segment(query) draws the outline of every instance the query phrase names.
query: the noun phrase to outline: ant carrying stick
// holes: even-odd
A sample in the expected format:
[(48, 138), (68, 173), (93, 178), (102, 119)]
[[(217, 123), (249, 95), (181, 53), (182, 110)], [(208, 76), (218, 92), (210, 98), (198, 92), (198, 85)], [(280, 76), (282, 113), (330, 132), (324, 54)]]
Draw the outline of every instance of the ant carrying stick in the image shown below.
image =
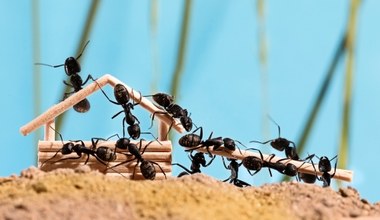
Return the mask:
[(254, 141), (250, 141), (250, 143), (256, 143), (265, 144), (270, 143), (271, 146), (275, 149), (279, 151), (284, 151), (285, 149), (285, 154), (287, 158), (295, 160), (299, 160), (299, 157), (296, 151), (296, 148), (295, 143), (286, 139), (281, 137), (280, 133), (281, 133), (280, 127), (270, 116), (269, 118), (270, 120), (277, 125), (278, 129), (278, 134), (279, 134), (278, 138), (270, 140), (264, 142)]
[[(189, 132), (190, 131), (192, 130), (193, 123), (187, 110), (188, 109), (183, 109), (182, 107), (177, 104), (174, 103), (174, 97), (165, 93), (157, 93), (153, 95), (147, 95), (143, 97), (152, 97), (155, 102), (165, 111), (158, 111), (153, 113), (152, 117), (151, 128), (153, 125), (153, 121), (156, 114), (167, 114), (173, 117), (173, 118), (177, 118), (180, 120), (181, 124), (185, 130)], [(169, 127), (167, 136), (172, 126), (174, 122), (172, 122), (172, 123)]]
[[(43, 63), (35, 63), (35, 65), (41, 65), (48, 66), (54, 68), (64, 66), (65, 71), (66, 73), (70, 78), (70, 83), (63, 81), (64, 84), (74, 89), (74, 91), (67, 93), (65, 93), (64, 98), (65, 99), (72, 94), (81, 90), (82, 88), (88, 81), (91, 77), (91, 75), (88, 75), (88, 76), (84, 82), (83, 82), (81, 76), (80, 78), (79, 72), (81, 71), (81, 67), (78, 61), (78, 60), (82, 55), (85, 49), (89, 42), (88, 40), (81, 52), (76, 58), (72, 57), (69, 57), (66, 59), (64, 64), (54, 65), (47, 64)], [(89, 101), (85, 98), (78, 103), (73, 106), (74, 110), (80, 113), (84, 113), (88, 111), (90, 109), (90, 105)]]

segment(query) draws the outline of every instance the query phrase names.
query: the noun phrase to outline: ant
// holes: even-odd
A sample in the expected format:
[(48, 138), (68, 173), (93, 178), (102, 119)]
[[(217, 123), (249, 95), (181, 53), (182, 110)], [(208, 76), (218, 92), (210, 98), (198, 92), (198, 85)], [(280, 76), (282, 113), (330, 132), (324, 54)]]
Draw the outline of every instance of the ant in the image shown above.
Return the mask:
[[(209, 147), (214, 146), (213, 149), (217, 149), (224, 144), (222, 137), (211, 138), (213, 133), (212, 131), (209, 137), (209, 138), (204, 141), (202, 140), (203, 136), (203, 129), (202, 127), (198, 127), (198, 128), (191, 133), (192, 134), (187, 134), (183, 136), (179, 139), (179, 144), (184, 147), (191, 148), (191, 149), (185, 151), (190, 151), (204, 147), (206, 147), (208, 153), (212, 158), (212, 154), (210, 151)], [(200, 135), (194, 134), (194, 133), (199, 130), (200, 130)]]
[[(337, 155), (332, 158), (333, 159), (328, 159), (328, 157), (324, 156), (320, 157), (316, 156), (319, 160), (318, 165), (318, 169), (321, 173), (322, 171), (322, 176), (318, 177), (316, 173), (316, 169), (313, 162), (312, 163), (313, 166), (315, 171), (315, 174), (302, 174), (302, 180), (307, 183), (314, 183), (318, 178), (318, 180), (323, 182), (323, 187), (327, 187), (330, 186), (331, 180), (335, 175), (337, 166)], [(331, 161), (335, 159), (336, 159), (333, 174), (328, 173), (332, 170)]]
[(300, 158), (297, 153), (295, 143), (286, 139), (281, 137), (280, 132), (280, 127), (270, 116), (269, 119), (277, 125), (279, 137), (275, 139), (269, 140), (264, 142), (254, 141), (250, 141), (250, 143), (254, 142), (255, 143), (265, 144), (270, 143), (271, 146), (275, 149), (279, 151), (284, 151), (285, 149), (285, 154), (287, 158), (294, 160), (300, 160)]
[[(116, 156), (115, 152), (111, 149), (107, 147), (103, 146), (99, 147), (96, 147), (98, 143), (99, 140), (104, 140), (106, 139), (98, 138), (93, 138), (91, 139), (92, 147), (90, 148), (85, 146), (84, 142), (82, 140), (78, 140), (72, 141), (65, 143), (63, 141), (62, 135), (57, 131), (51, 127), (49, 128), (53, 129), (60, 137), (61, 141), (63, 145), (62, 148), (57, 151), (54, 155), (54, 156), (49, 159), (45, 161), (41, 164), (41, 167), (46, 163), (51, 160), (57, 156), (60, 151), (62, 155), (68, 155), (75, 152), (77, 155), (77, 157), (69, 157), (60, 159), (54, 162), (58, 162), (71, 159), (77, 159), (81, 158), (83, 153), (84, 154), (88, 156), (84, 164), (87, 164), (91, 155), (96, 158), (97, 161), (106, 166), (108, 165), (104, 162), (111, 162), (115, 160), (116, 160)], [(78, 142), (80, 143), (75, 143)]]
[(243, 162), (239, 163), (238, 163), (236, 159), (231, 158), (227, 158), (228, 161), (230, 161), (229, 165), (227, 166), (225, 162), (224, 157), (222, 157), (223, 164), (225, 168), (231, 171), (231, 176), (226, 179), (222, 181), (225, 182), (229, 180), (229, 183), (233, 183), (235, 186), (242, 187), (249, 186), (251, 185), (239, 179), (238, 178), (238, 171)]
[(198, 152), (194, 155), (191, 153), (193, 152), (191, 149), (188, 156), (191, 161), (191, 165), (190, 170), (178, 163), (174, 163), (171, 165), (176, 165), (180, 167), (186, 171), (180, 173), (178, 176), (179, 177), (186, 175), (198, 173), (201, 173), (201, 169), (200, 171), (201, 166), (204, 167), (208, 167), (212, 162), (215, 158), (215, 154), (213, 157), (206, 165), (206, 159), (205, 161), (204, 153), (200, 152)]
[[(35, 65), (42, 65), (51, 67), (55, 68), (59, 67), (64, 66), (64, 69), (67, 75), (70, 76), (70, 82), (72, 83), (69, 83), (64, 80), (63, 83), (67, 86), (71, 87), (75, 90), (74, 91), (66, 93), (65, 92), (64, 99), (65, 99), (72, 94), (77, 92), (81, 90), (82, 88), (88, 81), (91, 77), (91, 75), (88, 75), (88, 76), (84, 82), (83, 82), (81, 76), (80, 78), (79, 72), (81, 71), (81, 67), (78, 61), (78, 60), (82, 55), (86, 47), (90, 41), (87, 41), (81, 52), (76, 58), (72, 57), (69, 57), (66, 59), (64, 64), (55, 65), (51, 65), (43, 63), (35, 63)], [(78, 103), (73, 106), (74, 110), (80, 113), (84, 113), (88, 111), (90, 108), (90, 102), (85, 98)]]
[[(129, 93), (127, 89), (124, 85), (120, 84), (116, 84), (114, 88), (114, 96), (116, 100), (116, 101), (111, 100), (95, 79), (91, 78), (92, 80), (97, 83), (98, 86), (104, 95), (108, 100), (110, 102), (116, 105), (121, 105), (123, 109), (114, 115), (112, 118), (113, 119), (122, 113), (124, 113), (124, 117), (122, 122), (123, 130), (123, 138), (125, 135), (125, 123), (127, 123), (128, 124), (127, 131), (131, 138), (135, 140), (139, 138), (141, 134), (148, 134), (152, 135), (154, 139), (159, 140), (150, 132), (141, 132), (140, 126), (140, 122), (137, 117), (132, 114), (131, 110), (133, 110), (135, 106), (140, 104), (142, 97), (140, 94), (140, 98), (139, 102), (135, 103), (131, 103), (130, 100), (131, 99)], [(133, 95), (133, 90), (132, 93)]]
[[(163, 108), (166, 112), (154, 112), (152, 116), (151, 128), (153, 125), (153, 121), (156, 114), (168, 114), (172, 116), (173, 118), (177, 118), (180, 120), (181, 124), (187, 132), (191, 131), (192, 129), (193, 124), (192, 120), (189, 115), (187, 109), (183, 109), (182, 107), (177, 104), (174, 103), (174, 97), (165, 93), (157, 93), (153, 95), (147, 95), (143, 97), (149, 97), (151, 96), (156, 103)], [(173, 121), (168, 130), (168, 134), (170, 130), (174, 122)]]
[(147, 148), (153, 141), (151, 141), (146, 145), (145, 146), (141, 153), (140, 154), (143, 139), (140, 139), (140, 144), (138, 148), (136, 144), (129, 142), (131, 141), (127, 138), (119, 138), (116, 143), (115, 146), (116, 148), (124, 150), (128, 150), (130, 154), (126, 153), (123, 153), (124, 155), (129, 156), (134, 156), (134, 158), (124, 161), (109, 168), (107, 169), (112, 169), (118, 166), (128, 163), (132, 161), (137, 160), (137, 162), (134, 168), (132, 179), (134, 179), (136, 168), (139, 164), (141, 161), (140, 168), (141, 172), (144, 178), (147, 179), (154, 180), (156, 176), (156, 170), (154, 166), (155, 165), (157, 165), (164, 175), (166, 180), (166, 175), (164, 171), (161, 166), (157, 163), (153, 161), (147, 160), (145, 160), (142, 156)]

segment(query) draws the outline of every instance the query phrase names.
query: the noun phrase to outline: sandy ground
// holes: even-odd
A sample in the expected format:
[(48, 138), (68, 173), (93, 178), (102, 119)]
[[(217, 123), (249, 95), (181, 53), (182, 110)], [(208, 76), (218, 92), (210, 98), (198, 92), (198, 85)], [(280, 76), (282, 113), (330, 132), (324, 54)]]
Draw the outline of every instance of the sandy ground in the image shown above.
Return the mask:
[(380, 219), (380, 203), (372, 204), (361, 198), (358, 192), (352, 188), (346, 188), (335, 191), (329, 188), (323, 188), (319, 186), (300, 183), (288, 183), (270, 184), (259, 187), (253, 187), (239, 188), (227, 183), (223, 183), (208, 176), (200, 174), (178, 178), (173, 177), (167, 180), (147, 181), (133, 181), (120, 177), (109, 177), (97, 172), (90, 172), (86, 167), (77, 170), (61, 169), (46, 173), (36, 168), (32, 167), (22, 172), (20, 176), (13, 176), (0, 179), (0, 219), (7, 219), (129, 219), (354, 219)]

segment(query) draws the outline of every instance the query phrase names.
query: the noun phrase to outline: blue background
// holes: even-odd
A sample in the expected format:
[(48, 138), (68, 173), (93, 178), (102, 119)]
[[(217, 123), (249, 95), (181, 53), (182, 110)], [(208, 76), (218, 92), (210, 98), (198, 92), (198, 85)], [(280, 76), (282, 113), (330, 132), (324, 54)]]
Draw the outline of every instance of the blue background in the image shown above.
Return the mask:
[[(267, 119), (262, 111), (264, 102), (268, 103), (270, 115), (281, 125), (281, 136), (294, 141), (298, 138), (339, 40), (344, 33), (350, 5), (350, 1), (266, 1), (266, 33), (268, 44), (268, 97), (263, 96), (258, 55), (258, 30), (256, 1), (193, 0), (187, 49), (186, 61), (177, 102), (190, 111), (194, 122), (204, 127), (205, 137), (212, 131), (218, 136), (228, 136), (246, 143), (251, 140), (264, 140), (277, 137), (277, 127)], [(33, 93), (34, 62), (61, 64), (68, 56), (76, 56), (75, 51), (91, 1), (44, 1), (39, 5), (41, 60), (33, 60), (33, 47), (32, 4), (37, 1), (0, 1), (0, 60), (2, 83), (0, 94), (3, 102), (0, 117), (1, 134), (0, 175), (5, 176), (19, 172), (35, 163), (36, 132), (24, 137), (19, 132), (19, 128), (33, 119), (34, 98)], [(157, 37), (152, 39), (150, 19), (151, 1), (102, 1), (89, 40), (91, 40), (81, 59), (83, 77), (90, 73), (97, 78), (108, 72), (144, 94), (151, 94), (155, 84), (158, 91), (169, 92), (176, 61), (184, 1), (158, 1)], [(377, 96), (380, 92), (380, 29), (378, 25), (380, 1), (368, 0), (363, 3), (359, 11), (354, 84), (351, 134), (350, 139), (349, 168), (355, 172), (353, 182), (343, 184), (356, 187), (363, 197), (373, 202), (379, 201), (378, 186), (379, 178), (376, 160), (380, 154), (379, 142), (380, 106)], [(307, 152), (332, 157), (336, 155), (339, 142), (343, 94), (344, 62), (340, 62), (336, 75), (308, 144)], [(81, 115), (70, 109), (61, 132), (65, 139), (89, 139), (93, 137), (105, 137), (121, 132), (121, 119), (109, 119), (120, 109), (108, 103), (100, 92), (89, 97), (92, 107), (88, 113)], [(63, 68), (41, 67), (41, 114), (60, 100), (63, 85), (62, 80), (66, 78)], [(265, 170), (252, 178), (245, 170), (241, 170), (241, 178), (255, 185), (278, 181), (280, 176), (276, 174), (272, 179)], [(224, 180), (230, 173), (222, 167), (220, 157), (203, 172)], [(174, 161), (189, 166), (190, 162), (177, 141), (180, 135), (176, 134), (172, 139), (175, 146)], [(136, 113), (142, 123), (143, 130), (149, 127), (149, 113), (137, 108)], [(269, 146), (261, 146), (266, 153), (272, 152)], [(262, 131), (265, 122), (269, 128), (268, 132)], [(112, 90), (109, 86), (106, 90), (112, 97)], [(174, 174), (182, 171), (175, 166)], [(158, 71), (158, 78), (153, 74)], [(155, 46), (158, 52), (154, 53)]]

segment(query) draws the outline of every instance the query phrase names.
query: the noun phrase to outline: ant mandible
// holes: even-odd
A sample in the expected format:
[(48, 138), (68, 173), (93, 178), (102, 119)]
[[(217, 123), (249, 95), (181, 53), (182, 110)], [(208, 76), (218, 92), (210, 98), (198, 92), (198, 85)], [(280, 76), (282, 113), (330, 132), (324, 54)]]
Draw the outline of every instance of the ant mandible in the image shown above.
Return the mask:
[[(90, 41), (87, 41), (81, 52), (76, 58), (73, 57), (69, 57), (66, 59), (64, 64), (54, 65), (47, 64), (43, 63), (35, 63), (35, 65), (41, 65), (48, 66), (54, 68), (64, 66), (65, 71), (68, 76), (70, 77), (70, 82), (72, 83), (69, 83), (64, 80), (63, 83), (68, 86), (73, 88), (75, 90), (74, 91), (66, 93), (65, 94), (63, 99), (65, 99), (72, 94), (81, 90), (82, 88), (88, 81), (91, 77), (91, 75), (88, 75), (85, 81), (83, 82), (81, 76), (80, 78), (79, 72), (81, 71), (81, 67), (78, 61), (78, 60), (82, 55), (85, 49)], [(74, 110), (80, 113), (84, 113), (88, 111), (90, 108), (90, 102), (85, 98), (73, 106)]]

